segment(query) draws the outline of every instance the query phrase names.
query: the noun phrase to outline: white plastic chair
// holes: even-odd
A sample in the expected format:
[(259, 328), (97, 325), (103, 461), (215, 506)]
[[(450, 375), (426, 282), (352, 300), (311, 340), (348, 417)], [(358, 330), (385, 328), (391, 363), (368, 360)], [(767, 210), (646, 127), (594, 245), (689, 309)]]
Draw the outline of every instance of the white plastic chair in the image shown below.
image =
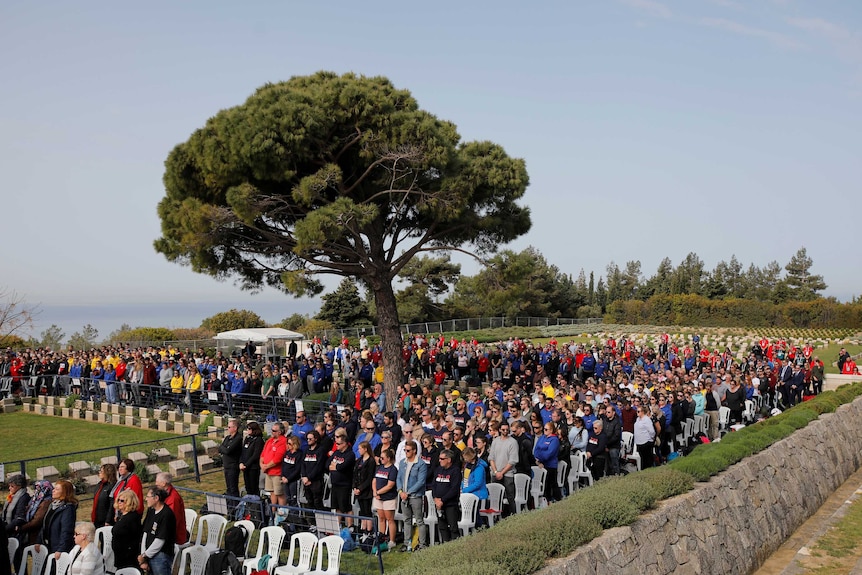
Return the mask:
[(13, 561), (19, 547), (19, 542), (17, 538), (13, 537), (8, 537), (7, 540), (8, 557), (10, 558), (10, 562)]
[(530, 494), (534, 503), (534, 509), (537, 509), (547, 507), (548, 503), (544, 495), (545, 489), (545, 485), (547, 477), (547, 473), (546, 469), (536, 466), (532, 466), (532, 478)]
[(331, 500), (332, 488), (330, 476), (327, 472), (324, 476), (323, 496), (322, 498), (323, 504), (325, 509), (332, 509)]
[(286, 565), (275, 567), (274, 575), (297, 575), (305, 573), (311, 570), (311, 560), (318, 541), (317, 537), (313, 534), (305, 532), (292, 534), (290, 541), (290, 547)]
[(179, 567), (177, 575), (186, 575), (187, 564), (190, 569), (189, 575), (204, 575), (206, 570), (207, 563), (211, 553), (204, 547), (200, 545), (194, 545), (182, 549)]
[(428, 527), (429, 541), (429, 545), (434, 545), (437, 539), (439, 519), (436, 512), (436, 508), (431, 491), (427, 490), (425, 494), (426, 500), (424, 523)]
[[(340, 561), (344, 540), (339, 536), (335, 535), (331, 535), (318, 540), (316, 558), (316, 568), (306, 575), (338, 575), (340, 568)], [(323, 568), (324, 553), (326, 556), (326, 569)]]
[(751, 400), (745, 400), (745, 408), (742, 415), (742, 419), (744, 423), (754, 423), (756, 417), (755, 406), (755, 402)]
[(280, 526), (271, 526), (260, 529), (257, 550), (255, 555), (246, 559), (242, 563), (243, 573), (249, 575), (252, 571), (257, 570), (260, 559), (265, 555), (269, 555), (270, 559), (265, 570), (271, 572), (272, 568), (277, 564), (282, 545), (286, 534), (285, 530)]
[[(53, 553), (48, 554), (44, 568), (44, 573), (50, 575), (65, 575), (72, 560), (72, 556), (67, 552), (61, 552), (59, 557), (56, 560)], [(74, 552), (78, 550), (73, 548)]]
[(528, 505), (530, 490), (531, 477), (526, 474), (517, 473), (514, 475), (515, 483), (515, 507), (517, 512), (525, 511), (528, 509)]
[(730, 420), (730, 409), (724, 405), (719, 408), (719, 431), (720, 435), (727, 433)]
[(642, 464), (640, 455), (637, 451), (634, 444), (634, 436), (632, 432), (622, 432), (623, 457), (626, 462), (633, 462), (636, 466), (636, 468), (639, 472), (642, 468)]
[(190, 536), (194, 532), (194, 528), (198, 518), (198, 514), (194, 509), (185, 508), (185, 516), (186, 528)]
[(458, 521), (458, 526), (461, 532), (462, 536), (465, 536), (474, 531), (475, 531), (477, 518), (479, 499), (475, 494), (469, 493), (462, 493), (459, 500), (460, 506), (460, 517)]
[(29, 572), (33, 575), (41, 575), (48, 556), (48, 551), (45, 545), (40, 545), (40, 551), (36, 552), (34, 545), (29, 545), (23, 549), (22, 554), (21, 563), (18, 571), (18, 575), (26, 575), (27, 572), (28, 558), (32, 558), (32, 570)]
[(399, 496), (397, 499), (397, 505), (395, 513), (394, 518), (396, 522), (397, 532), (403, 532), (404, 526), (404, 521), (406, 517), (404, 513), (403, 507), (405, 503)]
[(487, 518), (489, 527), (493, 527), (496, 520), (502, 517), (503, 505), (505, 494), (505, 489), (503, 485), (499, 483), (491, 483), (487, 485), (489, 496), (485, 509), (479, 512)]
[(125, 567), (117, 570), (115, 575), (142, 575), (140, 570), (134, 567)]
[(699, 415), (695, 415), (694, 418), (695, 423), (694, 430), (695, 434), (700, 433), (707, 434), (707, 426), (708, 416), (705, 414), (701, 414)]
[(104, 560), (105, 570), (106, 574), (111, 574), (116, 573), (115, 558), (112, 546), (112, 526), (104, 526), (97, 529), (95, 533), (95, 543), (100, 551)]
[[(208, 552), (212, 553), (219, 550), (224, 532), (227, 524), (227, 518), (213, 513), (199, 516), (197, 524), (197, 535), (194, 544), (204, 546)], [(206, 534), (205, 543), (203, 535)]]
[(242, 557), (238, 557), (238, 560), (249, 556), (249, 551), (252, 535), (256, 528), (253, 522), (249, 520), (240, 520), (233, 523), (233, 526), (240, 526), (244, 528), (246, 533), (245, 540)]
[(557, 486), (561, 494), (563, 494), (565, 490), (566, 486), (566, 480), (568, 472), (569, 464), (564, 460), (559, 460), (558, 465), (556, 479)]
[[(574, 483), (574, 489), (580, 488), (580, 480), (586, 480), (588, 486), (593, 486), (593, 478), (591, 473), (586, 464), (587, 459), (586, 452), (581, 451), (577, 456), (573, 456), (573, 470), (569, 474), (569, 484), (571, 489)], [(577, 468), (574, 467), (577, 463)]]

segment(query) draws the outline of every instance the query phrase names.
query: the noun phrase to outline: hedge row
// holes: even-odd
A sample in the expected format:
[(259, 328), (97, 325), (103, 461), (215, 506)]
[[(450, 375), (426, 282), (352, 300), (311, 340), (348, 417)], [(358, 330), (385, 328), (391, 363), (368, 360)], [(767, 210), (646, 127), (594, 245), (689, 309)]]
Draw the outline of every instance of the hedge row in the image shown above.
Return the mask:
[(737, 327), (753, 327), (757, 326), (811, 328), (859, 328), (862, 324), (862, 304), (842, 303), (825, 299), (819, 299), (808, 302), (789, 302), (780, 304), (746, 299), (715, 300), (696, 295), (662, 295), (651, 297), (645, 301), (637, 300), (615, 301), (608, 306), (605, 321), (627, 324), (682, 325)]
[(777, 416), (725, 436), (722, 441), (696, 447), (688, 457), (679, 458), (669, 465), (623, 476), (601, 479), (593, 487), (578, 490), (575, 494), (545, 509), (515, 515), (503, 520), (494, 527), (444, 545), (437, 545), (415, 554), (395, 571), (396, 575), (527, 575), (543, 567), (548, 559), (567, 556), (577, 548), (600, 535), (603, 529), (629, 525), (659, 501), (691, 490), (695, 481), (702, 481), (800, 429), (823, 413), (832, 412), (840, 405), (851, 401), (862, 394), (862, 383), (843, 386), (834, 392), (826, 392)]

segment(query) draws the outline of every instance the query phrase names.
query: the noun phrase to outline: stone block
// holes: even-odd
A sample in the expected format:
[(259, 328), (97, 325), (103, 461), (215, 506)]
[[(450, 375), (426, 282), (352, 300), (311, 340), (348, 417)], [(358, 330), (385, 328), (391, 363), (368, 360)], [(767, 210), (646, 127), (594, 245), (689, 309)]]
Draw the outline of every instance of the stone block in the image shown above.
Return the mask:
[(168, 464), (170, 473), (174, 477), (179, 477), (188, 474), (190, 470), (189, 465), (185, 461), (181, 460), (172, 461)]
[(59, 479), (59, 471), (53, 466), (46, 466), (37, 468), (36, 473), (37, 480), (45, 480), (53, 482)]
[(199, 432), (199, 424), (195, 423), (193, 423), (189, 425), (189, 434), (197, 435)]
[(189, 443), (190, 444), (182, 444), (178, 446), (178, 456), (177, 454), (178, 459), (191, 459), (194, 455), (194, 449), (193, 445)]
[(47, 406), (49, 403), (49, 397), (40, 395), (39, 397), (38, 395), (38, 403), (41, 405)]
[(44, 407), (45, 411), (44, 413), (51, 416), (55, 415), (55, 411), (56, 409), (53, 405), (48, 405)]
[(183, 419), (184, 423), (189, 424), (196, 423), (199, 421), (199, 417), (197, 414), (190, 412), (185, 412), (183, 416)]
[(101, 423), (106, 423), (107, 421), (107, 414), (101, 411), (95, 413), (96, 417), (96, 421), (100, 422)]
[(205, 440), (201, 444), (205, 451), (206, 455), (213, 457), (218, 453), (218, 445), (215, 441), (211, 440)]
[(116, 455), (110, 455), (112, 456), (108, 456), (101, 458), (100, 463), (103, 465), (110, 464), (114, 465), (118, 465), (118, 460)]
[(153, 418), (157, 420), (159, 420), (164, 419), (165, 415), (168, 411), (161, 409), (154, 409), (153, 412)]
[(218, 428), (222, 428), (226, 426), (227, 422), (227, 418), (223, 416), (217, 415), (216, 414), (213, 418), (213, 425)]
[(165, 463), (171, 460), (171, 454), (167, 448), (162, 447), (155, 450), (155, 453), (160, 463)]
[(168, 416), (168, 421), (172, 422), (176, 422), (180, 418), (180, 414), (176, 411), (168, 411), (167, 418)]
[(92, 410), (88, 410), (86, 411), (85, 412), (85, 420), (90, 421), (96, 421), (97, 415), (98, 412), (96, 412)]
[(168, 426), (170, 422), (163, 420), (159, 420), (158, 423), (158, 430), (162, 432), (167, 432), (169, 431)]
[(88, 475), (83, 478), (88, 493), (95, 493), (96, 490), (100, 482), (100, 479), (98, 475)]
[(146, 466), (147, 473), (153, 477), (154, 478), (157, 474), (162, 472), (162, 470), (159, 465), (155, 464), (150, 464)]
[(173, 432), (180, 435), (184, 434), (184, 423), (179, 421), (177, 421), (173, 423)]
[(221, 429), (215, 426), (209, 426), (207, 429), (207, 433), (210, 434), (215, 434), (219, 432), (220, 430)]
[(68, 466), (70, 474), (75, 478), (80, 478), (86, 475), (90, 474), (90, 465), (85, 461), (79, 461), (75, 462), (71, 462)]
[(89, 400), (85, 402), (85, 408), (90, 411), (94, 411), (95, 409), (95, 402), (93, 401)]
[(138, 451), (130, 453), (126, 456), (134, 462), (136, 467), (142, 465), (146, 463), (148, 458), (147, 454), (142, 452)]
[(5, 413), (14, 413), (17, 409), (13, 402), (12, 404), (4, 404), (2, 407), (2, 412)]
[(75, 419), (81, 419), (82, 414), (81, 410), (76, 408), (72, 410), (72, 418)]
[(146, 417), (142, 417), (139, 421), (139, 427), (142, 429), (147, 430), (149, 429), (151, 419)]
[(127, 417), (133, 417), (138, 414), (136, 414), (136, 410), (137, 408), (133, 406), (126, 406), (124, 412)]
[(207, 471), (213, 469), (214, 465), (214, 462), (212, 458), (206, 455), (198, 456), (198, 463), (200, 471)]
[(61, 410), (61, 416), (64, 418), (71, 418), (71, 414), (72, 410), (71, 408), (62, 407)]

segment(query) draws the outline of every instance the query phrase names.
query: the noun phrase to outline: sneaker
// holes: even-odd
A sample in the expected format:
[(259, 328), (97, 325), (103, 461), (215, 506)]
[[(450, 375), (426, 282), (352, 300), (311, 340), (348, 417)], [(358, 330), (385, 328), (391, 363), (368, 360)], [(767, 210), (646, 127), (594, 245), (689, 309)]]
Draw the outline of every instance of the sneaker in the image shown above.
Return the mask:
[(426, 546), (422, 544), (420, 544), (412, 551), (417, 552), (423, 550), (427, 547)]
[(407, 545), (402, 545), (400, 548), (400, 552), (411, 552), (412, 550), (411, 546)]

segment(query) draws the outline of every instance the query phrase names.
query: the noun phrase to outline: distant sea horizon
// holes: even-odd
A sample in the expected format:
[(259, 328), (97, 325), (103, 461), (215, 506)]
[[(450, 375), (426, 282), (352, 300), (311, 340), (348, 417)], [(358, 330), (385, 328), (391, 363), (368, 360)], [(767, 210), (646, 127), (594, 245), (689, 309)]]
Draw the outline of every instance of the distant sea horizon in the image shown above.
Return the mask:
[(218, 313), (234, 309), (242, 309), (254, 311), (268, 324), (275, 324), (296, 313), (312, 316), (319, 310), (321, 302), (307, 299), (301, 300), (285, 297), (284, 302), (272, 301), (251, 302), (247, 300), (241, 303), (225, 301), (139, 303), (90, 305), (40, 305), (29, 334), (19, 334), (23, 337), (30, 335), (37, 340), (41, 339), (41, 333), (55, 323), (64, 333), (64, 343), (76, 332), (81, 332), (84, 326), (89, 324), (98, 330), (99, 341), (103, 340), (125, 323), (132, 327), (164, 327), (169, 329), (186, 328), (198, 328), (203, 320)]

